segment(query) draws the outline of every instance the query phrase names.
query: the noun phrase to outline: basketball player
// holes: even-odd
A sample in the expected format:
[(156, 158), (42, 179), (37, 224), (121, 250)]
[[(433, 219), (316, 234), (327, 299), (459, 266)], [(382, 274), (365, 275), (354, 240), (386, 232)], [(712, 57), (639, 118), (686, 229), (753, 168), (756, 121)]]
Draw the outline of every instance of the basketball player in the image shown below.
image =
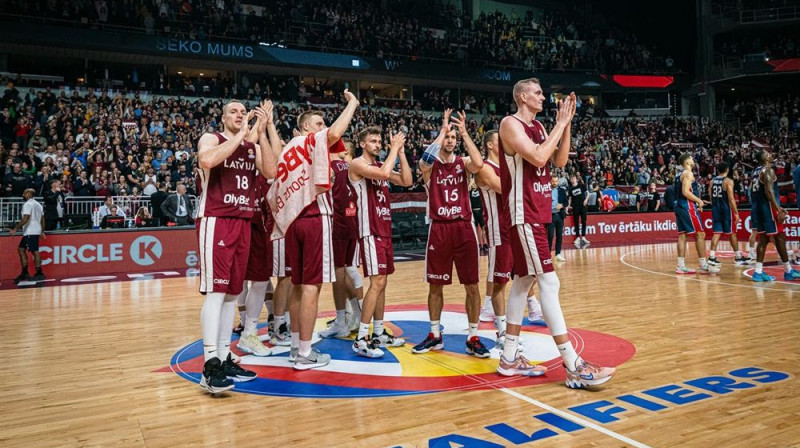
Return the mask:
[(756, 155), (759, 166), (754, 170), (751, 186), (752, 196), (752, 218), (755, 222), (754, 226), (759, 230), (759, 237), (755, 272), (752, 276), (752, 280), (756, 282), (763, 282), (774, 281), (774, 277), (763, 272), (763, 263), (768, 243), (771, 237), (784, 267), (784, 280), (791, 281), (800, 279), (800, 271), (793, 269), (789, 257), (786, 247), (786, 237), (783, 223), (787, 215), (786, 210), (780, 207), (778, 200), (779, 196), (775, 173), (772, 167), (773, 158), (770, 152), (761, 149)]
[[(23, 235), (18, 247), (18, 251), (21, 267), (21, 274), (14, 279), (15, 284), (29, 280), (40, 281), (45, 279), (41, 266), (41, 257), (39, 249), (39, 240), (46, 238), (44, 231), (45, 226), (44, 213), (42, 205), (34, 199), (35, 194), (35, 190), (30, 188), (23, 191), (23, 198), (27, 201), (23, 204), (22, 211), (22, 217), (19, 223), (9, 231), (13, 236), (18, 230), (23, 229)], [(30, 277), (28, 269), (28, 257), (26, 251), (30, 251), (33, 256), (36, 271), (34, 277)]]
[[(251, 241), (243, 290), (237, 297), (240, 312), (241, 336), (237, 345), (240, 351), (262, 357), (271, 355), (271, 350), (263, 344), (257, 334), (258, 320), (262, 306), (265, 302), (268, 290), (272, 287), (270, 280), (272, 257), (272, 249), (269, 238), (271, 215), (265, 207), (267, 190), (269, 186), (266, 178), (258, 175), (254, 187), (254, 211), (251, 223)], [(280, 139), (274, 124), (272, 112), (273, 106), (271, 101), (265, 101), (256, 111), (257, 123), (247, 140), (255, 138), (261, 147), (268, 147), (275, 155), (281, 150)]]
[[(398, 347), (405, 344), (405, 340), (394, 337), (387, 332), (383, 324), (385, 301), (385, 291), (388, 278), (394, 271), (391, 222), (391, 209), (388, 182), (399, 186), (408, 187), (412, 185), (412, 174), (404, 152), (405, 134), (398, 132), (392, 136), (388, 155), (383, 163), (378, 161), (378, 155), (382, 147), (381, 129), (377, 127), (367, 127), (358, 134), (358, 143), (363, 151), (362, 156), (353, 160), (349, 168), (349, 180), (356, 193), (357, 201), (359, 245), (363, 264), (364, 275), (371, 280), (362, 305), (358, 334), (351, 349), (359, 355), (370, 358), (381, 358), (384, 353), (380, 347)], [(374, 318), (373, 337), (369, 337), (370, 322)], [(393, 170), (399, 154), (400, 172)]]
[(479, 270), (478, 243), (472, 220), (469, 196), (469, 179), (467, 172), (474, 174), (481, 170), (483, 162), (480, 152), (470, 139), (464, 139), (468, 157), (458, 157), (454, 154), (460, 133), (462, 138), (467, 135), (466, 115), (461, 111), (458, 118), (451, 118), (457, 127), (450, 130), (451, 108), (444, 111), (442, 128), (436, 139), (425, 151), (419, 163), (428, 193), (428, 216), (431, 220), (426, 253), (426, 279), (429, 284), (428, 304), (431, 327), (431, 331), (425, 340), (416, 345), (411, 352), (416, 354), (443, 349), (444, 345), (440, 330), (440, 320), (443, 307), (443, 286), (450, 284), (454, 263), (460, 281), (464, 286), (466, 294), (466, 307), (469, 329), (466, 345), (466, 353), (479, 358), (486, 358), (490, 356), (489, 350), (484, 346), (477, 334), (480, 310), (478, 283)]
[(716, 248), (722, 236), (729, 236), (731, 246), (735, 254), (735, 264), (741, 266), (747, 265), (748, 260), (739, 249), (736, 229), (740, 222), (737, 205), (733, 193), (734, 181), (727, 177), (729, 169), (727, 163), (721, 161), (716, 167), (718, 175), (712, 180), (711, 188), (712, 206), (712, 216), (713, 234), (708, 264), (715, 266), (722, 265), (716, 258)]
[(679, 158), (680, 167), (675, 180), (675, 192), (676, 196), (675, 211), (677, 227), (679, 234), (677, 245), (678, 257), (678, 266), (675, 272), (682, 275), (693, 274), (697, 271), (686, 267), (685, 262), (687, 235), (694, 235), (697, 254), (699, 259), (700, 273), (705, 274), (718, 273), (719, 269), (715, 266), (708, 264), (706, 259), (705, 238), (705, 232), (700, 214), (704, 205), (703, 201), (699, 196), (698, 184), (695, 180), (693, 170), (695, 163), (691, 153), (684, 153)]
[(300, 371), (324, 366), (330, 362), (330, 356), (311, 349), (311, 343), (317, 312), (319, 295), (322, 283), (332, 283), (335, 279), (333, 262), (331, 225), (332, 205), (328, 191), (331, 187), (329, 153), (345, 150), (339, 139), (347, 130), (360, 101), (346, 89), (343, 94), (349, 103), (331, 127), (326, 127), (322, 112), (313, 110), (302, 113), (297, 120), (300, 135), (295, 137), (284, 146), (279, 158), (276, 180), (268, 195), (268, 200), (275, 219), (275, 233), (285, 233), (285, 247), (288, 263), (292, 268), (291, 276), (293, 287), (289, 307), (292, 324), (292, 348), (298, 350), (292, 367)]
[(231, 360), (230, 345), (237, 296), (242, 290), (250, 243), (250, 221), (253, 214), (255, 176), (275, 177), (276, 171), (276, 159), (269, 147), (261, 147), (246, 140), (249, 130), (249, 123), (256, 111), (247, 112), (243, 104), (234, 100), (223, 107), (222, 123), (225, 131), (203, 134), (198, 143), (198, 178), (199, 202), (196, 225), (198, 234), (201, 271), (200, 292), (205, 295), (201, 318), (205, 362), (200, 385), (209, 392), (216, 393), (232, 389), (234, 381), (247, 381), (255, 378), (256, 374), (240, 367)]
[[(476, 174), (475, 179), (481, 193), (489, 247), (488, 260), (488, 273), (486, 281), (486, 301), (481, 312), (482, 321), (487, 303), (490, 308), (497, 330), (497, 346), (502, 349), (505, 339), (507, 322), (504, 292), (506, 283), (510, 281), (513, 268), (513, 255), (510, 245), (502, 243), (501, 235), (509, 232), (509, 224), (502, 220), (500, 209), (505, 205), (500, 196), (502, 192), (500, 177), (498, 142), (498, 133), (494, 130), (490, 130), (484, 135), (483, 148), (487, 156), (482, 169)], [(538, 320), (542, 318), (540, 305), (533, 293), (533, 284), (527, 298), (529, 320)]]
[(344, 142), (345, 151), (332, 154), (332, 159), (330, 163), (333, 177), (333, 184), (331, 191), (334, 212), (333, 217), (333, 242), (334, 262), (336, 279), (332, 285), (333, 294), (336, 311), (336, 318), (331, 326), (327, 329), (319, 332), (321, 338), (348, 338), (351, 332), (347, 314), (348, 302), (350, 302), (351, 314), (350, 319), (360, 319), (361, 314), (358, 300), (361, 295), (351, 287), (357, 285), (363, 292), (361, 277), (357, 270), (358, 224), (357, 197), (348, 179), (348, 169), (353, 158), (355, 146), (349, 140)]
[(613, 368), (596, 366), (585, 361), (577, 354), (568, 337), (567, 328), (559, 301), (560, 282), (555, 272), (549, 250), (546, 227), (551, 219), (552, 192), (550, 182), (550, 164), (563, 168), (568, 160), (571, 140), (571, 122), (576, 110), (575, 96), (573, 92), (560, 103), (556, 116), (556, 123), (549, 136), (541, 123), (534, 118), (543, 110), (544, 96), (539, 79), (532, 78), (516, 82), (512, 93), (518, 109), (517, 114), (503, 119), (500, 124), (499, 139), (502, 196), (507, 205), (503, 210), (503, 217), (512, 225), (509, 234), (514, 260), (514, 278), (509, 296), (507, 333), (503, 351), (497, 370), (502, 375), (540, 376), (547, 372), (543, 366), (534, 364), (516, 352), (526, 296), (536, 276), (539, 285), (542, 313), (563, 360), (566, 371), (566, 385), (571, 388), (592, 388), (608, 382), (617, 370)]

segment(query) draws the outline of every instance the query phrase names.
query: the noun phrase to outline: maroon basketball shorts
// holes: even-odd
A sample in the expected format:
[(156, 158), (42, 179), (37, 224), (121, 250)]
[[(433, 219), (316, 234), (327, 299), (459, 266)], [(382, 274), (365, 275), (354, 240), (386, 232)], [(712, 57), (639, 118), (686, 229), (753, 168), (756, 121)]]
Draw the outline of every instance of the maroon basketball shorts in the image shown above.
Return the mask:
[(509, 244), (489, 247), (488, 262), (488, 273), (486, 281), (492, 283), (504, 284), (510, 281), (514, 264), (513, 252)]
[(223, 293), (237, 296), (242, 291), (249, 257), (251, 238), (251, 226), (250, 219), (215, 217), (207, 217), (197, 220), (196, 229), (198, 234), (200, 270), (200, 293)]
[(514, 265), (513, 271), (515, 275), (521, 276), (532, 275), (537, 275), (550, 272), (554, 272), (547, 236), (546, 225), (535, 223), (533, 224), (526, 223), (512, 226), (510, 233), (511, 247), (513, 253)]
[(251, 242), (248, 259), (245, 280), (260, 282), (268, 281), (272, 273), (273, 268), (272, 253), (272, 245), (269, 239), (269, 235), (259, 225), (251, 224)]
[(293, 284), (316, 285), (335, 281), (332, 234), (331, 217), (327, 215), (298, 217), (290, 226), (286, 234), (285, 251), (288, 264), (292, 267), (291, 274)]
[(377, 275), (389, 275), (394, 273), (395, 269), (393, 261), (393, 249), (391, 237), (381, 236), (367, 236), (360, 239), (359, 246), (363, 263), (363, 272), (366, 277)]
[(454, 263), (461, 284), (476, 284), (479, 280), (479, 255), (477, 237), (474, 226), (471, 220), (458, 220), (454, 221), (433, 221), (430, 226), (429, 234), (426, 252), (426, 281), (431, 284), (446, 285), (452, 283), (452, 269)]

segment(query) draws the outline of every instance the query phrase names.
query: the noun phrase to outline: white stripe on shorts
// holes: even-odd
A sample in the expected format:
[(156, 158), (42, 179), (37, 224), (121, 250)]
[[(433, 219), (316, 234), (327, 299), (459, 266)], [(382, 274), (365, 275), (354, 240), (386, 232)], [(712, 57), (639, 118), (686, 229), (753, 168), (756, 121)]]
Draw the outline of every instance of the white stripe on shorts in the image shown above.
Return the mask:
[(332, 232), (332, 224), (330, 215), (321, 215), (322, 227), (322, 265), (323, 283), (330, 283), (335, 281), (335, 270), (333, 253)]
[(524, 252), (526, 263), (526, 270), (529, 275), (536, 275), (543, 274), (543, 270), (541, 262), (532, 229), (530, 224), (526, 223), (517, 226), (519, 238)]
[(199, 243), (201, 270), (201, 279), (200, 292), (208, 293), (213, 292), (214, 278), (214, 258), (213, 254), (216, 217), (207, 217), (201, 219), (201, 225), (199, 237)]
[(285, 252), (285, 238), (281, 238), (272, 241), (273, 255), (273, 261), (272, 276), (277, 277), (285, 277), (286, 275), (285, 269), (286, 265)]

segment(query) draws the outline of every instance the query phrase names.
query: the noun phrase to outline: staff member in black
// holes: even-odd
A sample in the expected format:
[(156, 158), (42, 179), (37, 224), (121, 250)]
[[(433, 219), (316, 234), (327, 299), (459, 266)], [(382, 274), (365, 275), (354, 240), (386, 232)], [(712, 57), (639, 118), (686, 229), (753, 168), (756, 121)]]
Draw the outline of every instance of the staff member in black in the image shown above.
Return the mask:
[(645, 211), (650, 212), (659, 211), (660, 207), (660, 203), (661, 195), (656, 190), (656, 183), (650, 183), (646, 192), (640, 195), (644, 204), (645, 202)]
[(561, 262), (566, 262), (565, 257), (561, 254), (564, 223), (566, 215), (566, 209), (568, 202), (566, 189), (558, 185), (558, 177), (553, 175), (551, 179), (552, 195), (552, 222), (547, 224), (548, 236), (548, 243), (549, 247), (553, 247), (553, 242), (555, 239), (555, 260)]
[(575, 243), (576, 248), (582, 248), (588, 246), (590, 242), (585, 238), (588, 208), (587, 204), (588, 200), (586, 185), (579, 181), (575, 175), (570, 177), (570, 186), (567, 191), (569, 204), (568, 209), (571, 209), (575, 230)]
[(59, 223), (63, 226), (63, 221), (65, 210), (65, 196), (62, 190), (61, 181), (57, 179), (51, 181), (50, 188), (43, 192), (45, 227), (46, 231), (56, 230)]

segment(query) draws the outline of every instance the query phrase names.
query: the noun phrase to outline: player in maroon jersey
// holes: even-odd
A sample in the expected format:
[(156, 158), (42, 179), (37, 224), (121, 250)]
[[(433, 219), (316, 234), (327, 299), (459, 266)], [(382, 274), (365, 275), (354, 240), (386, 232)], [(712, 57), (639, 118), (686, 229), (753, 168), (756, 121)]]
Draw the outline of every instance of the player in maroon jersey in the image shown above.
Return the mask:
[(497, 372), (503, 375), (539, 376), (545, 373), (546, 369), (527, 360), (516, 351), (527, 294), (536, 276), (539, 286), (542, 312), (561, 355), (567, 372), (566, 385), (572, 388), (592, 388), (608, 382), (615, 372), (614, 368), (600, 367), (585, 362), (575, 351), (569, 339), (559, 300), (560, 282), (554, 270), (547, 242), (546, 226), (551, 220), (552, 192), (550, 181), (550, 164), (562, 168), (568, 160), (571, 141), (571, 121), (575, 114), (576, 100), (573, 92), (560, 103), (556, 117), (556, 123), (549, 136), (535, 116), (542, 111), (545, 98), (539, 81), (533, 77), (516, 83), (512, 92), (519, 111), (515, 115), (504, 118), (500, 124), (501, 180), (503, 198), (507, 206), (503, 211), (504, 218), (512, 225), (509, 234), (514, 260), (514, 280), (509, 294), (507, 336)]
[(276, 157), (269, 146), (260, 146), (245, 140), (250, 128), (248, 123), (255, 115), (255, 111), (247, 112), (243, 104), (233, 101), (223, 107), (222, 123), (225, 131), (203, 134), (198, 143), (198, 177), (199, 203), (197, 216), (200, 262), (200, 292), (205, 295), (201, 316), (205, 362), (200, 385), (213, 394), (231, 389), (234, 381), (254, 380), (256, 373), (241, 368), (231, 360), (230, 345), (237, 296), (242, 290), (250, 243), (250, 221), (253, 214), (255, 176), (275, 177), (276, 173)]
[(331, 127), (326, 127), (322, 112), (313, 110), (302, 113), (297, 121), (300, 134), (285, 145), (279, 157), (276, 180), (268, 195), (276, 225), (276, 231), (285, 231), (286, 258), (292, 269), (291, 273), (293, 288), (289, 305), (292, 327), (290, 356), (294, 369), (305, 370), (324, 366), (330, 362), (330, 356), (313, 349), (311, 343), (317, 312), (319, 295), (322, 283), (329, 283), (335, 280), (332, 251), (332, 206), (328, 192), (331, 186), (330, 179), (329, 153), (344, 150), (340, 140), (347, 129), (357, 108), (360, 104), (358, 99), (346, 89), (343, 94), (349, 103)]
[[(484, 133), (483, 146), (486, 156), (483, 167), (475, 176), (476, 183), (480, 189), (487, 234), (487, 241), (490, 247), (488, 257), (488, 272), (486, 282), (486, 301), (481, 312), (481, 321), (485, 311), (488, 306), (497, 329), (496, 347), (502, 350), (505, 340), (507, 320), (504, 292), (505, 286), (511, 279), (513, 267), (513, 255), (510, 245), (502, 242), (501, 234), (507, 234), (509, 230), (509, 224), (501, 219), (502, 214), (500, 209), (506, 205), (503, 201), (501, 195), (500, 167), (498, 135), (497, 131), (491, 130)], [(542, 319), (539, 303), (534, 295), (532, 286), (528, 294), (528, 317), (530, 321)], [(522, 350), (522, 339), (519, 339), (520, 352)]]
[[(354, 144), (348, 140), (343, 143), (347, 151), (332, 154), (331, 171), (334, 179), (331, 191), (334, 212), (333, 219), (333, 248), (336, 279), (332, 285), (332, 289), (336, 311), (336, 318), (330, 327), (319, 332), (320, 337), (325, 338), (337, 337), (342, 338), (348, 338), (353, 327), (353, 320), (360, 321), (360, 311), (359, 298), (363, 295), (362, 280), (357, 270), (358, 231), (357, 200), (356, 194), (348, 180), (348, 170), (354, 154)], [(348, 304), (350, 305), (351, 315), (347, 315)]]
[[(404, 133), (396, 133), (391, 138), (389, 154), (383, 163), (378, 161), (378, 155), (382, 147), (381, 129), (377, 127), (367, 127), (358, 134), (358, 142), (363, 151), (362, 156), (353, 160), (349, 168), (349, 180), (357, 196), (359, 246), (365, 275), (370, 278), (370, 285), (363, 302), (358, 333), (353, 345), (353, 351), (362, 356), (371, 358), (382, 357), (384, 353), (380, 347), (397, 347), (406, 344), (404, 339), (395, 338), (386, 331), (383, 325), (385, 298), (385, 291), (388, 276), (394, 272), (391, 224), (391, 212), (388, 183), (406, 187), (412, 185), (412, 174), (404, 152), (405, 137)], [(373, 337), (369, 337), (370, 322), (374, 318)], [(393, 171), (399, 153), (400, 171)]]
[[(486, 359), (490, 354), (477, 335), (481, 302), (478, 288), (479, 274), (478, 242), (473, 223), (469, 192), (469, 174), (477, 173), (483, 166), (483, 160), (479, 150), (469, 138), (466, 127), (466, 115), (461, 111), (458, 118), (450, 117), (452, 111), (448, 109), (444, 112), (442, 129), (436, 139), (425, 151), (420, 161), (420, 166), (428, 193), (428, 216), (431, 220), (426, 253), (426, 279), (429, 284), (428, 302), (431, 330), (427, 338), (412, 349), (412, 353), (425, 353), (432, 350), (441, 350), (444, 346), (440, 331), (440, 321), (443, 304), (443, 286), (451, 283), (452, 268), (454, 263), (460, 280), (466, 290), (466, 308), (469, 325), (466, 347), (467, 354)], [(454, 152), (457, 146), (459, 133), (464, 141), (469, 157), (457, 157)], [(450, 119), (457, 126), (450, 130)]]

